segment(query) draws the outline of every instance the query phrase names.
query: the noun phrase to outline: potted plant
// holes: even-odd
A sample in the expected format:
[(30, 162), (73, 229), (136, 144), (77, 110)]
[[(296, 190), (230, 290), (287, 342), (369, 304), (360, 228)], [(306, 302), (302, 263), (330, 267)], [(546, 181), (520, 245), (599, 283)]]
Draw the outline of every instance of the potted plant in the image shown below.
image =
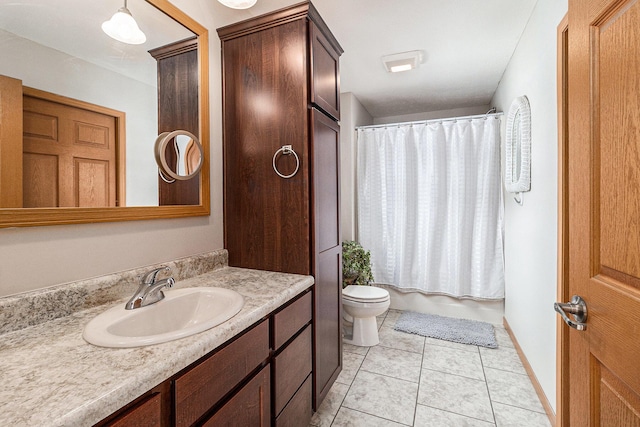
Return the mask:
[(343, 288), (349, 285), (370, 285), (373, 280), (373, 275), (371, 270), (370, 251), (366, 250), (356, 241), (346, 241), (342, 243), (342, 256)]

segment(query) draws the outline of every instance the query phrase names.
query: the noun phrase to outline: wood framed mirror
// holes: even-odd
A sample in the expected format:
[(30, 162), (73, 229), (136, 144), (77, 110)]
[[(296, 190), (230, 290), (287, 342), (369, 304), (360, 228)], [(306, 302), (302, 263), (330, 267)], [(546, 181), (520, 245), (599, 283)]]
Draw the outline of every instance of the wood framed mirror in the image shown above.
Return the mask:
[[(110, 39), (99, 26), (122, 6), (122, 1), (92, 2), (69, 0), (54, 5), (45, 0), (0, 3), (0, 39), (8, 42), (2, 44), (4, 64), (0, 69), (0, 214), (0, 228), (204, 216), (210, 214), (209, 165), (209, 137), (208, 30), (166, 0), (131, 0), (128, 7), (141, 29), (147, 33), (147, 43), (135, 47)], [(180, 181), (180, 185), (190, 185), (189, 191), (164, 187), (158, 175), (154, 154), (154, 143), (159, 133), (185, 129), (197, 136), (202, 146), (201, 170), (189, 181)], [(115, 153), (109, 161), (91, 159), (82, 152), (70, 158), (68, 172), (47, 159), (48, 152), (32, 154), (25, 148), (34, 134), (47, 136), (64, 132), (66, 126), (85, 148), (95, 145), (104, 136)], [(90, 111), (113, 117), (114, 128), (95, 126), (83, 116), (68, 127), (62, 121), (50, 120), (48, 112), (33, 119), (31, 103), (43, 100)], [(163, 98), (162, 93), (168, 89), (160, 76), (175, 66), (172, 54), (191, 54), (191, 76), (188, 80), (188, 93), (180, 86), (172, 90), (180, 91)], [(78, 182), (91, 184), (84, 193), (75, 186), (67, 184), (69, 195), (63, 197), (63, 190), (41, 190), (34, 197), (22, 189), (33, 176), (62, 180), (58, 177), (67, 172)], [(27, 27), (15, 22), (18, 15), (34, 20), (37, 15), (34, 8), (43, 8), (48, 21), (56, 24), (56, 29), (68, 28), (70, 33), (51, 36), (44, 34), (47, 25), (40, 25), (42, 33), (31, 38), (14, 29)], [(156, 103), (144, 105), (142, 112), (119, 107), (117, 103), (131, 92), (127, 84), (147, 83), (146, 93), (150, 93)], [(55, 38), (65, 40), (75, 49), (82, 50), (82, 43), (94, 42), (86, 50), (97, 51), (98, 43), (110, 49), (103, 59), (86, 57), (47, 44)], [(101, 73), (90, 72), (91, 81), (79, 82), (77, 77), (66, 82), (56, 76), (74, 73), (86, 66)], [(120, 89), (123, 96), (106, 87), (106, 76), (118, 73), (129, 79)], [(136, 67), (133, 49), (143, 50), (144, 71), (133, 68), (124, 71), (115, 69), (129, 60)], [(50, 58), (49, 51), (67, 56), (62, 65), (44, 66), (37, 61)], [(111, 90), (113, 102), (96, 101), (91, 95), (99, 90)], [(20, 63), (9, 55), (21, 56), (34, 65), (28, 68), (9, 65)], [(78, 17), (78, 28), (63, 24), (68, 15)], [(179, 97), (180, 107), (172, 108), (165, 100)], [(110, 178), (109, 190), (104, 190), (102, 175)], [(186, 112), (183, 107), (185, 99), (193, 105)], [(149, 116), (146, 123), (141, 123), (140, 115)], [(97, 7), (98, 11), (89, 13), (86, 7)], [(172, 194), (189, 194), (188, 200)], [(26, 50), (26, 46), (36, 46), (37, 51)], [(94, 193), (99, 194), (98, 203), (93, 202)], [(35, 157), (47, 160), (30, 162)], [(138, 102), (140, 96), (130, 96)], [(42, 202), (47, 197), (55, 200)], [(15, 144), (6, 141), (20, 141)]]

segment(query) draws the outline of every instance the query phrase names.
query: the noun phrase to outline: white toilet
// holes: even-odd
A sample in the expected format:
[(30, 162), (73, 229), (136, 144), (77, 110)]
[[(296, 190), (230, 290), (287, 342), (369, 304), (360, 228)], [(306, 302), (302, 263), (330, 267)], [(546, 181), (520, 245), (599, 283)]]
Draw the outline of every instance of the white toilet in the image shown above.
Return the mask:
[(358, 346), (373, 346), (379, 344), (378, 331), (376, 317), (386, 311), (390, 305), (390, 296), (388, 291), (384, 289), (372, 286), (350, 285), (343, 289), (342, 296), (343, 308), (346, 314), (344, 319), (349, 321), (353, 320), (353, 332), (352, 339), (345, 338), (343, 342)]

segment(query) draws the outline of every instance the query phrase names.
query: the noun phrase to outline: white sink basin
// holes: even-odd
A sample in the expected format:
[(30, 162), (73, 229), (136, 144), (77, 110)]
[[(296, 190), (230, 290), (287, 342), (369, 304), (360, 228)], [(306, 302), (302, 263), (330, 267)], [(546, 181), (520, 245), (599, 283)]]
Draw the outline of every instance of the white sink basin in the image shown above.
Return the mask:
[(136, 347), (161, 343), (185, 337), (207, 330), (224, 322), (238, 313), (244, 305), (244, 299), (239, 293), (228, 289), (212, 287), (201, 287), (170, 290), (164, 290), (165, 298), (157, 303), (127, 311), (123, 303), (104, 312), (92, 319), (85, 327), (82, 337), (89, 343), (105, 347)]

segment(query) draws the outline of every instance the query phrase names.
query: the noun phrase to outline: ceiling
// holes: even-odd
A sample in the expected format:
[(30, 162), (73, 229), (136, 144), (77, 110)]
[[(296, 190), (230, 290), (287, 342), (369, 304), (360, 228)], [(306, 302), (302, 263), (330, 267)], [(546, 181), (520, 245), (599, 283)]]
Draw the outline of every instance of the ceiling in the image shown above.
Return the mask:
[[(130, 45), (115, 41), (102, 32), (100, 24), (110, 18), (124, 4), (123, 0), (47, 0), (0, 0), (0, 41), (8, 40), (14, 35), (67, 54), (70, 62), (78, 58), (153, 86), (157, 85), (157, 63), (146, 51), (194, 36), (192, 32), (143, 0), (129, 0), (128, 7), (147, 37), (147, 41), (140, 45)], [(4, 46), (0, 42), (0, 52), (4, 53)], [(25, 49), (33, 46), (25, 43)]]
[[(374, 118), (482, 105), (489, 104), (535, 6), (536, 0), (311, 0), (344, 49), (341, 59), (341, 91), (353, 93)], [(418, 69), (400, 73), (388, 73), (382, 63), (381, 56), (413, 50), (423, 50), (424, 60)], [(283, 7), (297, 0), (258, 0), (257, 4), (246, 12), (215, 7), (224, 25)]]
[[(537, 0), (312, 0), (314, 4), (344, 49), (341, 59), (341, 91), (353, 93), (374, 118), (484, 105), (488, 105), (534, 8)], [(158, 25), (169, 28), (156, 11), (146, 12), (143, 0), (129, 0), (129, 8), (149, 39), (144, 45), (131, 47), (111, 40), (100, 31), (93, 31), (123, 4), (123, 0), (64, 0), (66, 7), (58, 0), (52, 5), (50, 0), (0, 0), (0, 27), (46, 45), (58, 43), (40, 29), (59, 29), (53, 32), (65, 44), (78, 51), (94, 52), (97, 44), (107, 44), (111, 51), (108, 68), (124, 65), (138, 51), (149, 60), (146, 50), (186, 37), (190, 32), (179, 26), (163, 39), (152, 28)], [(288, 6), (299, 0), (259, 0), (255, 6), (246, 10), (230, 9), (213, 0), (187, 0), (197, 3), (193, 6), (208, 15), (205, 21), (219, 27)], [(423, 50), (424, 60), (418, 69), (400, 73), (388, 73), (381, 62), (382, 56), (412, 50)], [(35, 34), (26, 34), (26, 26), (18, 21), (20, 16), (28, 16)], [(151, 81), (155, 78), (152, 66), (146, 76), (136, 77), (134, 70), (127, 72), (130, 77)], [(91, 16), (88, 5), (99, 8), (97, 16)], [(216, 43), (214, 31), (210, 31), (211, 43)], [(88, 58), (92, 63), (100, 60)], [(146, 19), (150, 23), (139, 22)]]

